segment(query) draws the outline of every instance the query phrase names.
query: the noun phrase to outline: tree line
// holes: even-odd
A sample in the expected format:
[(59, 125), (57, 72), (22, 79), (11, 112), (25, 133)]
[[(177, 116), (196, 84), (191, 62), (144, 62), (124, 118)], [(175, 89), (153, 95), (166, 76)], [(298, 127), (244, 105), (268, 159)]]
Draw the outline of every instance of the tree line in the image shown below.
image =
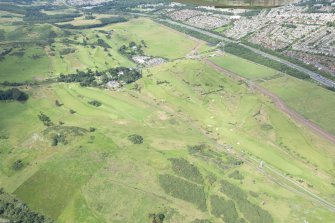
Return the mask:
[(110, 81), (114, 81), (123, 82), (128, 84), (134, 82), (142, 77), (141, 71), (133, 68), (121, 67), (117, 67), (115, 68), (111, 68), (107, 70), (103, 71), (95, 71), (95, 72), (90, 69), (86, 71), (77, 71), (77, 73), (66, 75), (61, 74), (56, 81), (61, 82), (67, 82), (65, 83), (75, 82), (80, 83), (81, 86), (90, 86), (92, 87), (103, 86)]
[(102, 18), (100, 19), (100, 23), (96, 24), (77, 25), (68, 24), (56, 25), (57, 27), (67, 29), (86, 29), (97, 28), (105, 26), (109, 24), (125, 22), (128, 21), (126, 18), (122, 17), (113, 17), (109, 18)]
[(32, 210), (24, 203), (15, 198), (8, 194), (1, 188), (0, 189), (0, 219), (8, 220), (9, 222), (26, 223), (30, 222), (37, 223), (52, 223), (55, 222), (51, 219), (43, 215)]

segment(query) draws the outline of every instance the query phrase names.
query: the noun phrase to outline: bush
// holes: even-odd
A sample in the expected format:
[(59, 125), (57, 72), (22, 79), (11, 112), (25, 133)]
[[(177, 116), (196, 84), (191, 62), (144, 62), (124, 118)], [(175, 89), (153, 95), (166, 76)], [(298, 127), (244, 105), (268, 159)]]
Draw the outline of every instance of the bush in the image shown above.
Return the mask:
[(88, 102), (89, 104), (94, 106), (97, 107), (101, 106), (102, 104), (102, 103), (96, 100), (93, 100)]
[(22, 161), (23, 160), (18, 160), (14, 162), (12, 166), (12, 169), (16, 171), (17, 171), (23, 168), (24, 164)]
[(207, 210), (206, 202), (206, 198), (204, 190), (204, 187), (190, 182), (181, 178), (166, 174), (164, 175), (160, 175), (159, 178), (159, 182), (161, 186), (165, 191), (167, 193), (176, 198), (178, 198), (188, 202), (190, 202), (196, 205), (200, 210), (205, 211)]
[(204, 182), (203, 178), (197, 167), (190, 163), (184, 159), (178, 159), (172, 158), (170, 160), (172, 164), (172, 168), (173, 170), (176, 174), (189, 180), (200, 184), (203, 184)]
[(143, 142), (143, 137), (139, 135), (135, 134), (130, 135), (128, 136), (128, 140), (132, 142), (134, 144), (142, 144)]

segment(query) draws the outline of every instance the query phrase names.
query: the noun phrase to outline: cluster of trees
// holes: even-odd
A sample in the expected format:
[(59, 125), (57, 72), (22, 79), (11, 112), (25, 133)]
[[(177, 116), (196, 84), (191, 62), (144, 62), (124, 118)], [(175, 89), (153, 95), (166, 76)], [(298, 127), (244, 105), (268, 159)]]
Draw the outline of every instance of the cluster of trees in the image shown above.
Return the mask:
[(134, 56), (139, 55), (144, 55), (144, 52), (142, 48), (143, 46), (145, 47), (146, 45), (141, 45), (144, 43), (140, 44), (136, 44), (135, 42), (131, 42), (127, 45), (129, 46), (124, 45), (119, 48), (119, 53), (126, 56), (130, 59)]
[(14, 100), (22, 102), (27, 101), (29, 97), (25, 92), (21, 91), (20, 90), (16, 88), (11, 88), (13, 89), (4, 90), (6, 91), (0, 90), (0, 101), (9, 101)]
[[(130, 68), (122, 67), (115, 67), (117, 68), (113, 68), (103, 71), (97, 71), (93, 72), (93, 71), (89, 69), (88, 71), (76, 71), (78, 72), (74, 74), (64, 75), (62, 73), (58, 79), (57, 78), (58, 82), (64, 82), (68, 83), (72, 82), (76, 82), (80, 83), (81, 86), (90, 86), (94, 87), (107, 85), (106, 84), (110, 81), (116, 81), (128, 83), (131, 83), (141, 78), (142, 74), (140, 70)], [(97, 80), (98, 78), (96, 77), (99, 77), (99, 84)]]
[(159, 214), (152, 213), (154, 214), (149, 214), (149, 217), (152, 221), (152, 223), (163, 223), (165, 218), (165, 215), (162, 213), (157, 213)]
[(111, 46), (102, 39), (100, 37), (97, 41), (97, 45), (98, 45), (106, 49), (107, 48), (111, 48)]
[(229, 53), (243, 58), (263, 65), (274, 69), (300, 79), (310, 79), (309, 75), (288, 66), (279, 62), (269, 59), (258, 54), (245, 47), (238, 44), (233, 43), (229, 43), (224, 46), (224, 50)]
[(44, 125), (50, 127), (48, 126), (52, 126), (54, 125), (50, 118), (51, 117), (49, 117), (43, 113), (41, 111), (40, 114), (39, 113), (38, 117), (40, 120), (41, 121), (42, 121)]
[(51, 146), (56, 146), (60, 143), (64, 144), (65, 146), (68, 143), (64, 134), (62, 133), (57, 133), (59, 134), (54, 134), (51, 139), (52, 139)]
[(93, 86), (93, 87), (98, 85), (95, 79), (96, 74), (91, 70), (86, 71), (88, 72), (81, 71), (77, 71), (77, 73), (73, 74), (65, 75), (61, 74), (58, 78), (57, 81), (60, 82), (65, 82), (67, 83), (76, 82), (80, 83), (81, 86)]
[(52, 223), (55, 222), (51, 219), (36, 212), (35, 212), (29, 208), (26, 204), (18, 200), (6, 193), (5, 193), (3, 189), (1, 187), (0, 192), (0, 219), (8, 220), (9, 222), (26, 223), (30, 222), (37, 223)]

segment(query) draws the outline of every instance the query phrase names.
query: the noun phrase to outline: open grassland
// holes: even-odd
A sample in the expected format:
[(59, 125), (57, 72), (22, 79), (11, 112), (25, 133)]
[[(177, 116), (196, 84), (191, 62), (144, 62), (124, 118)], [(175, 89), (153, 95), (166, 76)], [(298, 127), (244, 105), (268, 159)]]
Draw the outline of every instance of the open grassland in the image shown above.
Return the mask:
[(220, 56), (216, 57), (213, 58), (212, 61), (220, 66), (221, 66), (228, 70), (250, 79), (255, 79), (268, 78), (275, 75), (279, 73), (278, 71), (272, 69), (255, 63), (238, 57), (227, 53), (225, 53), (224, 56)]
[(334, 93), (315, 84), (280, 73), (274, 70), (234, 56), (227, 54), (225, 56), (213, 58), (212, 61), (224, 68), (246, 78), (256, 81), (266, 88), (280, 97), (287, 105), (301, 114), (306, 118), (319, 125), (326, 130), (335, 135), (335, 130), (333, 122), (335, 119), (335, 115), (333, 111), (335, 110), (335, 97)]
[(122, 23), (110, 26), (104, 27), (103, 30), (114, 30), (116, 34), (115, 38), (121, 42), (125, 40), (140, 42), (142, 39), (146, 41), (148, 47), (143, 50), (149, 55), (162, 57), (170, 59), (173, 59), (185, 56), (188, 53), (193, 49), (196, 45), (195, 41), (190, 38), (167, 27), (165, 27), (150, 20), (142, 18), (138, 19), (132, 20), (127, 23)]
[[(233, 82), (198, 62), (187, 60), (168, 64), (148, 70), (145, 77), (137, 83), (142, 87), (141, 94), (131, 88), (118, 92), (80, 87), (76, 84), (59, 84), (29, 90), (32, 97), (26, 104), (12, 103), (3, 103), (0, 109), (8, 111), (20, 110), (21, 115), (14, 119), (2, 112), (1, 125), (9, 138), (3, 141), (9, 146), (1, 154), (2, 163), (1, 170), (2, 185), (36, 209), (57, 219), (61, 222), (78, 222), (83, 221), (104, 222), (146, 222), (150, 213), (164, 212), (169, 217), (165, 222), (174, 222), (181, 218), (188, 222), (196, 219), (210, 219), (214, 222), (219, 221), (216, 212), (208, 206), (208, 212), (201, 212), (204, 208), (186, 197), (181, 196), (180, 185), (170, 185), (166, 191), (164, 178), (160, 179), (160, 174), (176, 175), (175, 179), (181, 179), (186, 191), (192, 191), (192, 187), (201, 188), (201, 185), (191, 182), (203, 178), (205, 186), (205, 199), (209, 202), (211, 193), (229, 199), (219, 191), (221, 179), (227, 180), (246, 191), (254, 191), (253, 196), (248, 195), (248, 200), (259, 206), (263, 200), (267, 201), (261, 208), (269, 212), (276, 222), (293, 222), (305, 219), (315, 223), (315, 211), (326, 222), (331, 222), (332, 214), (272, 182), (248, 164), (239, 164), (238, 160), (231, 159), (224, 149), (226, 144), (232, 146), (237, 153), (241, 150), (246, 150), (291, 175), (293, 180), (304, 179), (303, 185), (309, 183), (325, 197), (333, 193), (334, 189), (330, 184), (333, 169), (331, 146), (322, 140), (300, 129), (272, 107), (270, 103), (248, 91), (244, 86)], [(68, 139), (68, 144), (52, 147), (50, 136), (43, 134), (43, 125), (36, 117), (41, 110), (48, 115), (54, 123), (65, 122), (64, 126), (76, 126), (87, 129), (92, 126), (97, 129), (95, 133), (88, 133)], [(142, 135), (145, 143), (138, 145), (132, 144), (126, 137), (133, 133)], [(18, 159), (23, 159), (25, 166), (20, 172), (11, 170), (12, 163)], [(188, 145), (206, 144), (205, 148), (196, 150), (189, 155)], [(229, 176), (237, 169), (244, 177), (241, 181)], [(99, 99), (103, 106), (95, 107), (87, 103), (93, 99)], [(177, 171), (185, 171), (195, 176), (190, 180), (176, 176), (187, 176)], [(223, 92), (201, 95), (219, 88), (224, 88)], [(157, 84), (155, 80), (168, 80), (169, 84)], [(57, 98), (64, 106), (58, 107), (53, 103)], [(264, 123), (273, 126), (273, 129), (264, 129)], [(240, 213), (237, 218), (249, 218)], [(76, 110), (75, 114), (70, 114), (69, 109)], [(211, 138), (216, 138), (220, 144), (216, 144)], [(293, 131), (295, 139), (289, 138)], [(292, 209), (286, 204), (294, 204)], [(238, 202), (235, 209), (239, 210)], [(306, 214), (306, 209), (311, 211)]]
[[(242, 82), (235, 82), (198, 60), (180, 58), (158, 66), (143, 69), (143, 78), (116, 91), (90, 87), (85, 87), (72, 83), (54, 83), (31, 87), (25, 86), (20, 89), (29, 93), (30, 99), (25, 103), (0, 101), (0, 187), (27, 203), (32, 208), (61, 222), (153, 222), (153, 215), (164, 214), (164, 223), (185, 222), (272, 222), (333, 222), (334, 213), (294, 191), (285, 188), (279, 184), (285, 182), (260, 167), (258, 162), (253, 162), (251, 158), (257, 158), (280, 171), (294, 182), (320, 196), (331, 200), (334, 193), (334, 155), (333, 145), (296, 124), (280, 111), (266, 98), (258, 94)], [(145, 54), (173, 59), (186, 56), (197, 46), (197, 42), (171, 30), (146, 19), (136, 19), (125, 23), (112, 25), (97, 29), (103, 31), (113, 31), (112, 39), (97, 30), (76, 31), (67, 37), (71, 41), (68, 46), (60, 41), (62, 36), (43, 50), (48, 56), (48, 68), (51, 76), (88, 68), (101, 69), (116, 66), (135, 66), (127, 58), (118, 53), (118, 47), (143, 40), (147, 45)], [(275, 71), (243, 61), (243, 66), (250, 67), (244, 75), (257, 79), (275, 75)], [(98, 39), (102, 39), (111, 46), (107, 52), (101, 47), (90, 47)], [(143, 143), (135, 144), (127, 137), (134, 134), (143, 136)], [(39, 117), (42, 113), (49, 117), (54, 126), (45, 126)], [(226, 62), (232, 69), (236, 58), (229, 56)], [(19, 81), (26, 79), (17, 74), (13, 80)], [(101, 105), (96, 107), (90, 102), (97, 99)], [(71, 52), (61, 58), (59, 52)], [(8, 80), (10, 75), (2, 74), (3, 80)], [(210, 49), (202, 44), (200, 51)], [(85, 37), (88, 47), (81, 45)], [(0, 63), (1, 68), (9, 57)], [(14, 165), (19, 159), (20, 167)], [(75, 48), (74, 52), (64, 48)], [(56, 136), (58, 143), (53, 143)], [(52, 52), (57, 56), (50, 56)]]
[[(31, 26), (24, 26), (9, 30), (5, 30), (3, 43), (0, 48), (0, 52), (9, 49), (13, 50), (8, 55), (4, 55), (0, 61), (0, 81), (7, 81), (11, 82), (28, 81), (58, 76), (60, 74), (74, 73), (78, 70), (84, 70), (88, 68), (95, 70), (104, 70), (118, 66), (134, 66), (134, 64), (118, 52), (119, 48), (123, 45), (127, 45), (133, 41), (140, 44), (143, 39), (146, 45), (144, 51), (147, 56), (157, 56), (170, 59), (181, 57), (190, 52), (198, 43), (192, 39), (186, 38), (173, 30), (155, 23), (146, 19), (136, 19), (125, 23), (110, 25), (99, 29), (77, 30), (69, 30), (65, 31), (51, 25), (43, 25), (38, 24)], [(98, 40), (102, 40), (108, 45), (104, 46), (98, 44)], [(202, 41), (200, 47), (204, 50), (208, 49)], [(81, 21), (82, 18), (77, 18), (72, 22)], [(175, 50), (177, 44), (179, 49)]]

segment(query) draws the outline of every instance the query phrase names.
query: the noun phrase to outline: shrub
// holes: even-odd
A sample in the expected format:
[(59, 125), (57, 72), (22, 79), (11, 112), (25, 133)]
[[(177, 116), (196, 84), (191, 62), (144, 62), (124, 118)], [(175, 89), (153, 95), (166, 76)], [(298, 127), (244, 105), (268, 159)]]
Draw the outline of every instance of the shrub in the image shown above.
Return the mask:
[(143, 137), (139, 135), (135, 134), (130, 135), (128, 136), (128, 140), (132, 142), (134, 144), (142, 144), (143, 142)]
[(23, 168), (24, 164), (22, 160), (18, 160), (14, 162), (12, 166), (12, 169), (16, 171), (17, 171)]
[(181, 178), (177, 177), (167, 174), (163, 175), (159, 175), (159, 182), (161, 186), (165, 191), (167, 193), (176, 198), (195, 204), (200, 210), (205, 211), (207, 210), (206, 203), (206, 198), (204, 190), (204, 187), (190, 182)]
[(184, 159), (178, 159), (172, 158), (170, 160), (172, 164), (172, 168), (175, 173), (180, 176), (197, 183), (201, 184), (205, 183), (204, 182), (203, 178), (197, 167), (190, 163)]
[(89, 104), (94, 106), (97, 107), (101, 106), (102, 104), (102, 103), (96, 100), (93, 100), (88, 102)]

